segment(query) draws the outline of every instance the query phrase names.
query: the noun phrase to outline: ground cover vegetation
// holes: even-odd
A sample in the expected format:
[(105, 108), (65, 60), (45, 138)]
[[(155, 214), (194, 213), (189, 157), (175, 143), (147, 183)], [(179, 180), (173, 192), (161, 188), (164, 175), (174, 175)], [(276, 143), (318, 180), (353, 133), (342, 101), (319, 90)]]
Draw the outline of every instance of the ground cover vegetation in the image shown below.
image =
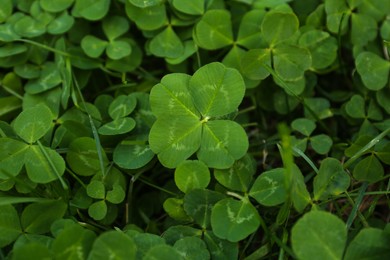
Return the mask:
[(390, 259), (389, 191), (390, 137), (390, 1), (381, 0), (24, 0), (0, 0), (0, 259), (116, 259)]

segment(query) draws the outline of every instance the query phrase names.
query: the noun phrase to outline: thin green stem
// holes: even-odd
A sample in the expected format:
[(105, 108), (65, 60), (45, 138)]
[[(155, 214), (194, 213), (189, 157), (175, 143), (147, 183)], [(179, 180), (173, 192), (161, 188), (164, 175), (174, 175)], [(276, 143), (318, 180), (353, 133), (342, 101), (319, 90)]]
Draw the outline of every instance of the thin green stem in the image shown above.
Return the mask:
[(5, 91), (21, 100), (23, 100), (23, 96), (22, 96), (10, 88), (6, 86), (5, 85), (0, 83), (1, 87), (2, 86)]
[(353, 207), (346, 223), (346, 226), (348, 230), (349, 230), (357, 214), (359, 208), (362, 202), (365, 192), (368, 187), (368, 182), (364, 182), (362, 186), (360, 187), (358, 195), (355, 202), (353, 204), (353, 200), (348, 196), (348, 193), (346, 193), (346, 194), (351, 201), (353, 206)]
[(72, 72), (73, 76), (74, 84), (81, 99), (85, 112), (87, 115), (91, 126), (92, 132), (94, 138), (98, 156), (100, 166), (103, 177), (104, 178), (106, 174), (105, 170), (101, 144), (98, 132), (91, 115), (88, 111), (88, 109), (85, 103), (85, 101), (80, 89), (78, 82), (74, 74)]

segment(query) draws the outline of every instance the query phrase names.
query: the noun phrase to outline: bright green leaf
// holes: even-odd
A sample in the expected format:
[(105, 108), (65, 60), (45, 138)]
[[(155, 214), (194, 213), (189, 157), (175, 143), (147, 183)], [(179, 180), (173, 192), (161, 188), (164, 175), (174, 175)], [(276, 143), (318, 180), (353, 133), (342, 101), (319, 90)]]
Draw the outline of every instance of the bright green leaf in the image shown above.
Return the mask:
[(288, 39), (297, 31), (299, 26), (299, 22), (297, 16), (293, 13), (285, 13), (274, 11), (276, 12), (270, 12), (265, 15), (261, 25), (262, 34), (264, 38), (270, 46), (274, 46), (279, 43)]
[(108, 13), (111, 1), (109, 0), (76, 0), (75, 6), (74, 7), (73, 12), (79, 15), (88, 20), (92, 21), (96, 21), (101, 19)]
[(109, 231), (100, 235), (94, 242), (91, 250), (87, 259), (89, 260), (98, 259), (127, 259), (131, 260), (136, 259), (136, 253), (137, 249), (135, 243), (131, 238), (120, 231)]
[(166, 213), (172, 218), (179, 221), (185, 221), (183, 222), (191, 221), (191, 219), (186, 213), (183, 207), (183, 199), (173, 198), (169, 198), (165, 200), (163, 204), (163, 207)]
[(243, 17), (240, 24), (237, 37), (236, 43), (249, 49), (254, 49), (260, 47), (260, 43), (262, 43), (261, 27), (261, 23), (266, 13), (265, 10), (261, 10), (253, 9), (255, 10), (248, 11)]
[(177, 58), (181, 56), (184, 52), (184, 45), (171, 26), (168, 26), (167, 28), (153, 38), (150, 42), (149, 49), (150, 47), (150, 52), (158, 57), (171, 58)]
[(243, 74), (250, 79), (255, 80), (262, 80), (269, 76), (270, 72), (263, 66), (266, 65), (271, 66), (271, 51), (268, 49), (252, 49), (242, 55), (241, 59), (241, 63)]
[(194, 26), (195, 41), (199, 47), (209, 50), (213, 50), (225, 47), (233, 43), (233, 36), (231, 20), (230, 13), (226, 10), (209, 10), (203, 15), (201, 20)]
[(100, 200), (96, 202), (95, 202), (89, 206), (88, 211), (89, 216), (93, 218), (95, 220), (102, 220), (107, 214), (107, 205), (105, 201), (104, 200)]
[(0, 47), (0, 58), (2, 58), (18, 54), (23, 53), (25, 53), (28, 49), (26, 45), (20, 44), (6, 44)]
[(149, 140), (151, 150), (158, 155), (160, 161), (166, 168), (174, 168), (189, 157), (198, 150), (200, 143), (202, 128), (202, 123), (197, 118), (186, 116), (188, 117), (159, 118), (154, 124), (150, 131)]
[(220, 201), (215, 204), (212, 210), (211, 219), (211, 223), (213, 231), (219, 238), (226, 239), (232, 242), (236, 242), (241, 240), (245, 238), (249, 235), (256, 231), (260, 224), (260, 218), (256, 209), (249, 201), (248, 199), (244, 199), (240, 201), (231, 198), (227, 198)]
[(126, 2), (126, 13), (129, 18), (136, 23), (137, 26), (142, 30), (155, 30), (159, 28), (168, 23), (165, 5), (157, 5), (143, 8), (137, 7), (131, 4)]
[(54, 237), (56, 237), (51, 246), (53, 252), (58, 259), (69, 259), (82, 260), (86, 259), (92, 245), (96, 237), (95, 233), (88, 229), (86, 229), (77, 224), (72, 224), (72, 225), (61, 230), (59, 234)]
[(222, 116), (232, 112), (238, 107), (244, 97), (245, 89), (245, 84), (242, 77), (238, 71), (230, 68), (226, 68), (223, 64), (215, 62), (206, 65), (197, 70), (191, 78), (190, 80), (188, 89), (192, 96), (195, 106), (204, 117), (209, 117)]
[(357, 56), (356, 61), (356, 66), (357, 70), (360, 75), (365, 86), (370, 90), (376, 91), (381, 89), (385, 86), (389, 79), (390, 71), (390, 62), (383, 59), (377, 55), (373, 53), (369, 52), (362, 52)]
[(65, 162), (62, 156), (55, 151), (49, 148), (45, 147), (41, 148), (41, 147), (37, 145), (32, 145), (29, 150), (25, 157), (25, 165), (28, 177), (32, 181), (36, 183), (48, 183), (55, 180), (59, 178), (64, 174), (65, 170)]
[(73, 4), (74, 0), (56, 0), (55, 2), (51, 0), (40, 0), (40, 4), (43, 10), (50, 12), (60, 12), (65, 10), (68, 8)]
[(118, 60), (130, 55), (132, 50), (131, 46), (128, 42), (124, 41), (116, 40), (109, 43), (108, 44), (106, 50), (107, 55), (110, 59), (117, 60)]
[(33, 143), (41, 138), (49, 131), (52, 126), (52, 120), (54, 119), (52, 113), (49, 108), (45, 105), (41, 104), (27, 109), (21, 112), (15, 120), (13, 126), (16, 132), (22, 139), (28, 143)]
[(190, 15), (201, 15), (204, 13), (204, 9), (207, 2), (207, 0), (173, 0), (172, 3), (173, 7), (179, 11)]
[(36, 37), (41, 35), (45, 33), (46, 31), (46, 27), (44, 24), (40, 23), (32, 17), (30, 16), (23, 16), (14, 24), (13, 29), (17, 34), (23, 37), (30, 38)]
[(343, 253), (347, 238), (347, 231), (344, 222), (334, 215), (327, 212), (319, 211), (312, 211), (307, 213), (297, 221), (292, 230), (292, 234), (291, 238), (293, 250), (298, 258), (303, 260), (320, 259), (342, 259)]
[(70, 28), (74, 25), (75, 19), (65, 11), (48, 25), (47, 29), (50, 34), (58, 35), (63, 34), (70, 30)]
[(351, 40), (352, 44), (357, 45), (363, 46), (365, 45), (370, 41), (374, 40), (376, 38), (378, 29), (377, 26), (375, 19), (368, 15), (360, 14), (352, 14), (351, 17)]
[(249, 146), (247, 134), (242, 127), (234, 121), (224, 120), (217, 120), (215, 121), (210, 121), (203, 125), (203, 129), (200, 148), (197, 153), (198, 159), (206, 163), (208, 167), (220, 169), (225, 169), (231, 167), (235, 161), (243, 157), (246, 153)]
[(140, 168), (144, 166), (151, 161), (155, 154), (150, 149), (149, 145), (145, 144), (137, 144), (137, 140), (133, 145), (131, 140), (124, 140), (115, 148), (113, 156), (113, 161), (119, 166), (126, 169), (136, 169)]
[(183, 162), (178, 165), (176, 169), (174, 174), (174, 178), (176, 185), (182, 192), (187, 193), (194, 189), (201, 189), (206, 188), (210, 181), (210, 173), (208, 167), (201, 161), (192, 161), (188, 160)]
[(290, 45), (278, 45), (273, 51), (273, 61), (275, 72), (284, 80), (290, 81), (294, 81), (299, 79), (303, 77), (305, 71), (310, 68), (312, 63), (312, 59), (310, 53), (306, 48)]
[(41, 73), (39, 78), (30, 80), (25, 86), (26, 93), (33, 94), (41, 93), (54, 88), (62, 83), (62, 80), (61, 75), (56, 64), (52, 62), (46, 62), (42, 67)]
[(109, 41), (112, 41), (124, 34), (128, 31), (130, 26), (128, 20), (121, 16), (119, 16), (113, 15), (115, 16), (110, 16), (106, 18), (102, 21), (102, 24), (103, 30)]
[(329, 31), (336, 34), (339, 33), (339, 28), (341, 34), (345, 34), (348, 28), (349, 23), (348, 25), (350, 15), (350, 11), (348, 7), (347, 6), (346, 1), (334, 0), (326, 0), (325, 3), (325, 10), (327, 15), (326, 18), (326, 24)]
[(7, 179), (11, 176), (17, 176), (20, 172), (25, 162), (25, 157), (29, 150), (29, 146), (23, 142), (8, 138), (0, 138), (0, 179)]
[[(96, 174), (100, 169), (100, 163), (96, 146), (95, 142), (92, 138), (88, 137), (81, 137), (73, 140), (69, 147), (69, 149), (67, 153), (66, 160), (69, 165), (73, 171), (79, 175), (84, 176), (90, 176)], [(102, 150), (104, 164), (109, 162), (104, 152)]]
[(255, 199), (259, 203), (265, 206), (275, 206), (280, 204), (284, 202), (287, 198), (287, 194), (285, 188), (284, 180), (285, 176), (285, 170), (281, 168), (275, 168), (277, 169), (270, 170), (262, 173), (256, 180), (250, 190), (249, 195)]
[(0, 7), (0, 23), (4, 23), (7, 19), (8, 17), (12, 15), (13, 8), (13, 4), (12, 0), (3, 0)]
[(107, 42), (96, 37), (91, 35), (88, 35), (84, 37), (81, 42), (81, 46), (84, 51), (88, 56), (92, 58), (96, 58), (100, 56), (104, 51), (106, 47), (108, 44)]
[(86, 190), (89, 197), (96, 199), (104, 199), (105, 197), (105, 188), (104, 184), (100, 181), (91, 181), (87, 186)]
[(116, 135), (123, 134), (129, 132), (134, 129), (136, 123), (135, 120), (129, 117), (125, 117), (123, 118), (119, 118), (105, 124), (98, 129), (99, 134), (104, 135)]
[(311, 30), (303, 34), (302, 34), (299, 40), (299, 45), (306, 48), (310, 51), (312, 58), (312, 67), (315, 69), (323, 69), (329, 66), (336, 60), (338, 47), (336, 38), (332, 37), (329, 33), (323, 31), (317, 30)]
[(122, 202), (125, 198), (126, 196), (125, 192), (122, 187), (123, 186), (117, 185), (119, 184), (114, 184), (113, 187), (113, 189), (108, 191), (106, 197), (107, 201), (108, 201), (114, 204), (118, 204)]
[(173, 73), (165, 76), (161, 79), (161, 83), (158, 84), (153, 87), (150, 93), (150, 104), (152, 112), (158, 117), (167, 116), (169, 117), (173, 115), (180, 117), (185, 116), (193, 117), (199, 119), (200, 119), (200, 115), (193, 103), (193, 99), (187, 89), (190, 80), (190, 76), (183, 74)]

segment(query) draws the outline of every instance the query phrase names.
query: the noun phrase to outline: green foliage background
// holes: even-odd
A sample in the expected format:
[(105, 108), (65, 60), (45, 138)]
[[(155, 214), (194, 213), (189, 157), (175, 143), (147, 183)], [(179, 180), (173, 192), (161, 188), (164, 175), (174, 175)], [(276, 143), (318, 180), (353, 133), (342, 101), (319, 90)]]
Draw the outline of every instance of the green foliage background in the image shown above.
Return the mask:
[(384, 0), (45, 0), (0, 0), (0, 259), (109, 259), (368, 259), (390, 259), (389, 190), (390, 138), (390, 2)]

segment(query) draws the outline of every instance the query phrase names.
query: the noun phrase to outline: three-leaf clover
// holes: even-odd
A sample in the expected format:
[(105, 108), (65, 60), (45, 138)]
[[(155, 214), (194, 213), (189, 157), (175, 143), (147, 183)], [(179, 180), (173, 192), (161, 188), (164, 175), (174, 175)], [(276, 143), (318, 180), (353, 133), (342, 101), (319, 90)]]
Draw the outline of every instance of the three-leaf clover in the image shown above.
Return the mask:
[(244, 129), (235, 121), (218, 119), (220, 117), (235, 111), (244, 97), (245, 85), (240, 73), (236, 69), (226, 68), (223, 64), (215, 62), (204, 66), (197, 70), (193, 76), (177, 73), (169, 74), (162, 78), (161, 83), (155, 85), (151, 91), (150, 98), (151, 108), (157, 119), (150, 131), (149, 141), (152, 151), (156, 153), (161, 163), (168, 168), (174, 168), (196, 152), (198, 159), (204, 162), (208, 167), (219, 168), (228, 168), (238, 159), (244, 156), (248, 148), (248, 140)]
[(89, 57), (94, 58), (99, 58), (105, 50), (108, 57), (113, 60), (118, 60), (125, 57), (130, 55), (132, 51), (132, 47), (129, 42), (119, 38), (128, 31), (130, 26), (128, 20), (123, 17), (119, 16), (112, 16), (107, 18), (102, 21), (102, 25), (103, 31), (108, 40), (109, 41), (104, 40), (92, 35), (87, 35), (82, 39), (81, 46), (84, 51)]
[(248, 78), (252, 80), (263, 80), (269, 76), (271, 67), (275, 72), (277, 76), (274, 75), (275, 83), (283, 87), (289, 86), (288, 92), (292, 91), (298, 95), (305, 89), (305, 81), (304, 72), (310, 68), (312, 64), (312, 59), (309, 50), (305, 47), (297, 44), (293, 36), (298, 32), (299, 24), (298, 17), (292, 12), (275, 10), (267, 13), (261, 22), (261, 36), (265, 42), (264, 46), (260, 46), (256, 48), (252, 48), (241, 57), (241, 66), (243, 74)]
[(312, 134), (316, 127), (316, 123), (311, 120), (306, 118), (298, 118), (291, 123), (292, 129), (298, 132), (305, 137), (300, 139), (295, 139), (295, 146), (303, 152), (306, 150), (307, 144), (310, 141), (311, 146), (316, 153), (320, 154), (324, 154), (328, 153), (332, 146), (333, 142), (329, 136), (324, 134), (320, 134), (312, 136)]
[(15, 119), (12, 126), (15, 132), (22, 140), (18, 140), (8, 137), (0, 138), (0, 145), (2, 149), (0, 152), (0, 178), (5, 179), (12, 178), (20, 173), (24, 165), (27, 173), (30, 180), (37, 183), (47, 183), (55, 180), (61, 177), (65, 170), (65, 162), (61, 156), (55, 151), (45, 146), (39, 141), (53, 126), (53, 121), (54, 117), (51, 111), (46, 105), (41, 104), (26, 109)]

